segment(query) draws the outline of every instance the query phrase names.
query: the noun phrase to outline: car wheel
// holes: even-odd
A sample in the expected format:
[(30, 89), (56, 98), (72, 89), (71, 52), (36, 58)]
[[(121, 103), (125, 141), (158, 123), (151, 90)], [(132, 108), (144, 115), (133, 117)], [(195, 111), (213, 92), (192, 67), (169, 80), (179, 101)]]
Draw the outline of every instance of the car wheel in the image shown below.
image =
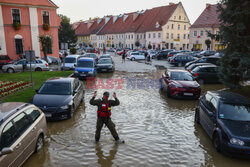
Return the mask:
[(35, 153), (39, 152), (42, 148), (44, 144), (44, 138), (42, 134), (40, 134), (37, 140), (35, 149)]
[(132, 58), (131, 61), (135, 61), (135, 58)]
[(213, 137), (213, 146), (216, 150), (217, 151), (219, 152), (220, 150), (220, 142), (219, 137), (217, 133), (215, 133)]
[(74, 105), (72, 105), (68, 115), (68, 118), (72, 118), (74, 114)]
[(170, 87), (167, 87), (167, 97), (171, 98), (169, 97), (171, 97)]
[(196, 108), (195, 113), (195, 122), (198, 124), (200, 124), (200, 119), (199, 112), (198, 108)]
[(205, 83), (204, 80), (205, 79), (200, 79), (202, 78), (198, 79), (198, 83), (202, 85)]
[(15, 72), (13, 68), (8, 68), (7, 71), (9, 73), (14, 73)]
[(155, 56), (152, 56), (152, 59), (155, 59)]
[(42, 69), (40, 68), (36, 68), (35, 71), (42, 71)]

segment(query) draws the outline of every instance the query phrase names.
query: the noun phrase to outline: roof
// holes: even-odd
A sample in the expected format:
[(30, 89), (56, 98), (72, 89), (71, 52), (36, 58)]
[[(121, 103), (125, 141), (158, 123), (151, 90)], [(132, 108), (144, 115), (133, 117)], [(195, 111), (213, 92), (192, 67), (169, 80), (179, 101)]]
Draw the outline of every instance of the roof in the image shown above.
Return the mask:
[(53, 77), (55, 78), (51, 78), (46, 81), (47, 82), (54, 82), (67, 83), (71, 83), (74, 79), (75, 78), (67, 77)]
[(197, 19), (191, 27), (192, 28), (196, 28), (213, 27), (218, 28), (220, 26), (220, 22), (218, 17), (219, 15), (219, 13), (217, 11), (217, 5), (215, 4), (213, 5), (209, 4), (202, 13)]
[(17, 109), (21, 109), (29, 104), (25, 103), (17, 102), (9, 102), (7, 103), (1, 103), (0, 106), (0, 125), (7, 119), (11, 116), (16, 113)]
[(0, 0), (0, 3), (13, 4), (27, 5), (38, 6), (42, 6), (51, 7), (58, 8), (58, 6), (50, 0)]
[(250, 105), (250, 100), (243, 96), (239, 95), (239, 94), (227, 91), (207, 91), (212, 94), (222, 101), (224, 103), (233, 104), (246, 105)]
[(89, 35), (98, 33), (102, 27), (103, 27), (105, 23), (105, 19), (94, 19), (96, 20), (85, 21), (78, 23), (78, 26), (76, 27), (76, 26), (77, 24), (77, 23), (75, 23), (73, 24), (76, 28), (76, 30), (75, 28), (76, 35), (81, 36), (89, 36)]

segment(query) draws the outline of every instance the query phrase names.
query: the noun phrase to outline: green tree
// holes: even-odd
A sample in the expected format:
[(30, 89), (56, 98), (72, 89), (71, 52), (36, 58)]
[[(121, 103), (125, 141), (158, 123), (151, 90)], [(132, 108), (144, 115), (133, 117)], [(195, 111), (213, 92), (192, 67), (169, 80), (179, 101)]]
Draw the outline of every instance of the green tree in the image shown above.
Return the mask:
[(150, 44), (148, 44), (148, 49), (152, 49), (152, 45)]
[(77, 42), (77, 37), (75, 33), (75, 30), (72, 29), (72, 25), (70, 23), (70, 19), (67, 17), (63, 15), (60, 15), (61, 21), (60, 26), (58, 32), (59, 38), (59, 46), (61, 46), (60, 44), (63, 43), (67, 43), (69, 44), (69, 48), (72, 47), (74, 47), (76, 42)]
[(219, 19), (221, 21), (219, 38), (220, 37), (222, 42), (227, 46), (224, 51), (225, 55), (221, 58), (221, 72), (220, 76), (221, 80), (227, 87), (231, 88), (236, 89), (241, 87), (243, 82), (250, 79), (249, 73), (250, 61), (250, 26), (249, 22), (250, 16), (250, 1), (242, 0), (221, 0), (218, 4)]
[(135, 46), (138, 47), (140, 46), (140, 42), (138, 40), (135, 42)]
[(49, 35), (46, 34), (44, 35), (39, 36), (39, 41), (40, 41), (42, 46), (42, 50), (44, 54), (44, 60), (47, 61), (47, 54), (50, 48), (51, 50), (53, 43), (52, 37)]
[(209, 39), (205, 40), (205, 43), (207, 47), (207, 50), (210, 49), (211, 41), (212, 40)]

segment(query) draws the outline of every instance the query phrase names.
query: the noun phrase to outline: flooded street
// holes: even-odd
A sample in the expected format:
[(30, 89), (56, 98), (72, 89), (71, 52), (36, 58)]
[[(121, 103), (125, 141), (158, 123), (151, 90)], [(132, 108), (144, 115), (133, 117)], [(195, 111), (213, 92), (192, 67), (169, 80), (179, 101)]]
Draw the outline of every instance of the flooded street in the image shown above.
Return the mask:
[[(167, 98), (166, 92), (161, 92), (155, 88), (138, 87), (138, 85), (133, 89), (129, 86), (127, 80), (128, 78), (147, 79), (158, 79), (164, 70), (160, 70), (149, 73), (135, 73), (121, 72), (117, 71), (113, 74), (98, 74), (98, 78), (105, 80), (108, 79), (123, 79), (124, 83), (120, 87), (108, 90), (111, 93), (116, 90), (117, 96), (121, 103), (119, 106), (112, 108), (112, 119), (116, 126), (120, 138), (125, 140), (125, 144), (116, 144), (107, 127), (103, 127), (100, 141), (97, 145), (94, 139), (96, 123), (96, 107), (89, 104), (91, 98), (95, 89), (87, 89), (85, 92), (85, 99), (76, 112), (73, 118), (65, 121), (55, 122), (48, 123), (48, 133), (44, 148), (37, 154), (32, 155), (24, 165), (25, 167), (38, 166), (49, 167), (60, 166), (64, 167), (95, 166), (103, 166), (103, 167), (116, 166), (188, 166), (192, 167), (197, 166), (214, 166), (218, 167), (249, 166), (250, 161), (231, 159), (221, 154), (216, 152), (212, 146), (212, 142), (204, 131), (200, 126), (194, 124), (194, 113), (198, 100), (177, 100)], [(223, 85), (203, 85), (201, 91), (222, 89)], [(97, 90), (97, 98), (101, 98), (105, 90), (101, 88)]]

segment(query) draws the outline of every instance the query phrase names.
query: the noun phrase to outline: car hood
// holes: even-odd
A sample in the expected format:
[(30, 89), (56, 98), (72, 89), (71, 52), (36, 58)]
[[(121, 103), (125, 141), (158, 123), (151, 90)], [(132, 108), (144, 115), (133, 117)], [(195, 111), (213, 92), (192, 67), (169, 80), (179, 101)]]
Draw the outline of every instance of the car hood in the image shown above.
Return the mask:
[(87, 68), (77, 67), (76, 66), (75, 71), (82, 72), (93, 72), (94, 70), (93, 66), (92, 68)]
[(180, 85), (184, 87), (199, 87), (200, 85), (195, 81), (175, 81), (171, 82), (177, 85)]
[(227, 128), (226, 129), (225, 131), (226, 131), (232, 136), (238, 137), (249, 138), (250, 140), (250, 122), (238, 121), (225, 120), (221, 120), (221, 123), (225, 125), (223, 126)]
[(33, 104), (37, 106), (38, 107), (45, 107), (43, 106), (50, 107), (58, 107), (62, 106), (67, 105), (69, 104), (72, 98), (72, 96), (70, 95), (48, 95), (40, 94), (36, 94), (33, 99)]

